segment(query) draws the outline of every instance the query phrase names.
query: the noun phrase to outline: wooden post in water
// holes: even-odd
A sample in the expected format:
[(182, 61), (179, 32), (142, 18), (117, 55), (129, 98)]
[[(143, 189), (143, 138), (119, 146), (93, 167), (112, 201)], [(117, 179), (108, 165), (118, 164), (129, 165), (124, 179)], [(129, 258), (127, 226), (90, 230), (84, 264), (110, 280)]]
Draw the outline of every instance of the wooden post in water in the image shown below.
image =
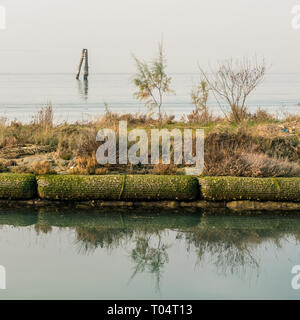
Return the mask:
[(78, 80), (80, 76), (81, 69), (85, 54), (85, 49), (83, 49), (82, 52), (79, 66), (77, 76), (76, 74), (76, 79)]
[(84, 80), (87, 80), (88, 78), (89, 73), (88, 60), (88, 51), (87, 49), (83, 49), (85, 50), (85, 57), (84, 72)]

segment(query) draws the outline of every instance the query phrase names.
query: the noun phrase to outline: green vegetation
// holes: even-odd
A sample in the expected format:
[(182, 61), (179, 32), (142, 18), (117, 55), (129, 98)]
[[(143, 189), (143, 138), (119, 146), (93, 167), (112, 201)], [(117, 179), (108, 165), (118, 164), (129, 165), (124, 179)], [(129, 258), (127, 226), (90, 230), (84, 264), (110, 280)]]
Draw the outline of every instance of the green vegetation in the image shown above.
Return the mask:
[(106, 176), (85, 176), (63, 175), (44, 175), (37, 177), (38, 189), (38, 194), (42, 199), (59, 200), (99, 200), (97, 199), (106, 200), (119, 200), (122, 183), (122, 175)]
[(134, 61), (135, 59), (137, 69), (137, 73), (134, 78), (133, 83), (139, 90), (135, 93), (135, 97), (139, 100), (145, 102), (146, 106), (153, 108), (153, 107), (158, 108), (158, 117), (160, 121), (162, 118), (161, 108), (163, 101), (163, 95), (173, 92), (170, 88), (171, 77), (168, 76), (166, 72), (166, 60), (164, 55), (162, 43), (159, 43), (158, 57), (150, 64), (141, 60), (134, 56)]
[[(152, 128), (157, 127), (165, 128), (170, 130), (176, 128), (182, 130), (186, 128), (194, 129), (199, 128), (204, 128), (205, 134), (205, 162), (204, 175), (213, 176), (275, 177), (291, 177), (300, 176), (300, 117), (294, 116), (288, 116), (284, 119), (280, 120), (260, 109), (240, 123), (231, 122), (223, 118), (213, 118), (207, 117), (201, 112), (199, 117), (198, 111), (186, 120), (175, 121), (171, 116), (164, 115), (161, 120), (154, 119), (151, 114), (118, 114), (107, 110), (103, 116), (88, 123), (84, 123), (52, 125), (51, 121), (52, 117), (50, 110), (46, 108), (35, 122), (28, 124), (17, 122), (0, 125), (0, 172), (7, 172), (43, 174), (56, 173), (87, 175), (122, 174), (174, 174), (181, 173), (183, 166), (171, 164), (167, 165), (108, 165), (102, 166), (97, 163), (95, 153), (101, 142), (96, 142), (96, 133), (103, 128), (112, 128), (118, 135), (118, 125), (120, 120), (127, 120), (129, 133), (131, 129), (140, 128), (146, 129), (149, 135)], [(288, 132), (282, 132), (282, 128), (287, 128)], [(171, 140), (171, 152), (174, 147)]]
[(68, 175), (42, 175), (2, 173), (0, 176), (0, 199), (33, 199), (38, 195), (41, 199), (67, 201), (89, 201), (93, 200), (130, 201), (194, 201), (202, 199), (210, 201), (229, 201), (242, 200), (263, 201), (300, 202), (300, 178), (263, 178), (241, 177), (198, 177), (179, 175)]
[(13, 200), (20, 199), (33, 199), (36, 195), (36, 180), (34, 175), (28, 174), (18, 174), (0, 173), (0, 199), (9, 199)]
[(198, 197), (198, 183), (196, 178), (189, 176), (166, 176), (144, 175), (114, 175), (92, 176), (60, 175), (46, 175), (37, 177), (39, 196), (44, 199), (55, 200), (179, 200), (183, 201), (188, 200), (196, 200)]
[(300, 178), (253, 178), (231, 177), (202, 177), (198, 179), (201, 186), (201, 192), (202, 196), (205, 200), (218, 201), (247, 200), (270, 201), (300, 201)]
[[(171, 114), (162, 113), (163, 98), (167, 94), (173, 92), (170, 87), (171, 79), (167, 72), (167, 63), (162, 43), (159, 43), (158, 54), (153, 61), (147, 62), (134, 56), (137, 72), (132, 80), (137, 90), (134, 96), (151, 109), (146, 112), (133, 114), (112, 112), (106, 103), (105, 113), (86, 122), (53, 124), (54, 117), (51, 103), (41, 109), (29, 124), (15, 121), (8, 123), (5, 118), (0, 118), (0, 172), (47, 174), (103, 175), (110, 174), (138, 174), (173, 175), (182, 174), (185, 164), (174, 164), (173, 158), (169, 165), (159, 163), (154, 165), (132, 164), (116, 165), (100, 165), (96, 160), (96, 151), (102, 142), (96, 141), (97, 131), (107, 128), (115, 131), (118, 138), (119, 121), (127, 121), (128, 131), (139, 128), (145, 129), (150, 137), (150, 130), (154, 128), (183, 130), (204, 128), (205, 133), (204, 176), (270, 177), (300, 177), (300, 116), (288, 114), (270, 114), (259, 107), (253, 114), (247, 109), (247, 98), (261, 84), (266, 72), (266, 64), (264, 60), (259, 61), (255, 58), (230, 59), (219, 62), (215, 68), (206, 72), (199, 66), (199, 82), (191, 91), (191, 103), (196, 108), (189, 114), (183, 113), (180, 121)], [(214, 115), (210, 107), (210, 98), (214, 99), (223, 113), (222, 117)], [(174, 142), (171, 140), (171, 155), (174, 151)], [(158, 115), (154, 115), (152, 108), (157, 109)], [(136, 143), (130, 140), (128, 147)], [(117, 151), (116, 158), (118, 164), (119, 156)], [(117, 150), (120, 148), (116, 139)], [(151, 153), (149, 144), (149, 159)]]

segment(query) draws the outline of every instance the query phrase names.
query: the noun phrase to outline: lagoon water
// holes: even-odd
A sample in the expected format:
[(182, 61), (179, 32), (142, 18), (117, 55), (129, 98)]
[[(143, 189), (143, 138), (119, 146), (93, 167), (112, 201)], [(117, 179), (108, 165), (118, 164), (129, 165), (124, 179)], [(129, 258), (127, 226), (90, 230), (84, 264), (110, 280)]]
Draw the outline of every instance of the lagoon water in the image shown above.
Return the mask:
[(292, 289), (291, 282), (294, 276), (291, 272), (293, 265), (300, 265), (300, 216), (267, 214), (252, 216), (209, 215), (204, 212), (172, 211), (129, 211), (95, 210), (50, 209), (38, 211), (21, 209), (8, 210), (0, 209), (0, 264), (6, 268), (6, 290), (0, 290), (0, 299), (247, 299), (300, 299), (300, 290)]
[[(75, 80), (74, 74), (0, 74), (0, 116), (12, 120), (31, 121), (34, 114), (45, 104), (50, 101), (53, 105), (55, 112), (55, 121), (60, 122), (67, 121), (71, 122), (78, 121), (87, 121), (102, 114), (105, 110), (104, 103), (107, 103), (110, 109), (121, 113), (128, 112), (144, 112), (145, 108), (143, 104), (135, 100), (133, 95), (135, 89), (132, 83), (132, 74), (91, 74), (87, 83)], [(297, 105), (300, 101), (300, 74), (269, 74), (261, 85), (249, 98), (248, 102), (249, 110), (254, 111), (258, 106), (281, 117), (286, 112), (300, 114), (300, 109)], [(177, 94), (166, 97), (163, 107), (163, 111), (175, 115), (178, 119), (184, 114), (190, 113), (193, 107), (190, 103), (190, 90), (197, 82), (198, 74), (172, 74), (172, 87)], [(220, 114), (220, 110), (212, 99), (209, 104), (215, 114)]]

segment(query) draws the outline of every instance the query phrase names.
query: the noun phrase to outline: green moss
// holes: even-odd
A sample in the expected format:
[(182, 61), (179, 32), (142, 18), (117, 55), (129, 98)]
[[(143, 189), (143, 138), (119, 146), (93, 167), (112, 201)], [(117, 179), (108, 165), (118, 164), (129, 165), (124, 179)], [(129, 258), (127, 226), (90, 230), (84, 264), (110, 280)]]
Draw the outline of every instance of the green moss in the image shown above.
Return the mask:
[(184, 201), (195, 200), (201, 197), (206, 200), (217, 201), (247, 200), (266, 201), (300, 201), (300, 178), (254, 178), (232, 177), (204, 177), (196, 178), (191, 176), (135, 175), (106, 175), (100, 176), (54, 175), (35, 176), (31, 174), (22, 174), (2, 173), (0, 176), (0, 199), (29, 199), (34, 198), (37, 194), (36, 190), (42, 199), (71, 201), (104, 200), (150, 200), (154, 201), (165, 200), (173, 200)]
[(276, 178), (277, 181), (279, 186), (279, 194), (277, 200), (284, 201), (300, 201), (300, 178)]
[(198, 193), (198, 182), (196, 178), (188, 176), (170, 176), (148, 175), (129, 175), (125, 177), (121, 175), (85, 176), (62, 175), (54, 176), (46, 175), (37, 177), (38, 185), (38, 193), (41, 198), (53, 200), (144, 200), (193, 200), (197, 199)]
[(191, 176), (162, 175), (128, 175), (126, 178), (126, 182), (125, 187), (123, 193), (122, 199), (127, 200), (182, 200), (180, 201), (189, 200), (194, 200), (198, 198), (199, 189), (199, 185), (197, 179)]
[(22, 174), (4, 173), (0, 173), (0, 199), (30, 199), (36, 197), (36, 180), (34, 175), (30, 174)]
[(103, 176), (58, 175), (45, 175), (41, 176), (37, 176), (38, 188), (38, 193), (41, 198), (52, 200), (95, 200), (99, 199), (106, 200), (118, 200), (123, 179), (121, 175)]
[(259, 178), (237, 177), (203, 177), (198, 178), (201, 188), (202, 197), (207, 200), (221, 201), (244, 200), (271, 201), (300, 201), (300, 178)]

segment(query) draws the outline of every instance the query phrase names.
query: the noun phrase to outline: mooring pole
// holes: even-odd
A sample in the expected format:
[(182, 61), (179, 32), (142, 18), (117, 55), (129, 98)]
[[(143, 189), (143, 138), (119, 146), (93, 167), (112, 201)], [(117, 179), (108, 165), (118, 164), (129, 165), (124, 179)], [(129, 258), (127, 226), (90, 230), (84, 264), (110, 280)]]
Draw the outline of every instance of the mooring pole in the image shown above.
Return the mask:
[(83, 49), (85, 50), (85, 58), (84, 73), (84, 80), (87, 80), (88, 78), (89, 73), (88, 58), (88, 51), (87, 49)]
[(78, 80), (80, 76), (81, 69), (85, 54), (85, 48), (84, 50), (83, 48), (82, 53), (79, 66), (77, 76), (76, 74), (76, 79)]

